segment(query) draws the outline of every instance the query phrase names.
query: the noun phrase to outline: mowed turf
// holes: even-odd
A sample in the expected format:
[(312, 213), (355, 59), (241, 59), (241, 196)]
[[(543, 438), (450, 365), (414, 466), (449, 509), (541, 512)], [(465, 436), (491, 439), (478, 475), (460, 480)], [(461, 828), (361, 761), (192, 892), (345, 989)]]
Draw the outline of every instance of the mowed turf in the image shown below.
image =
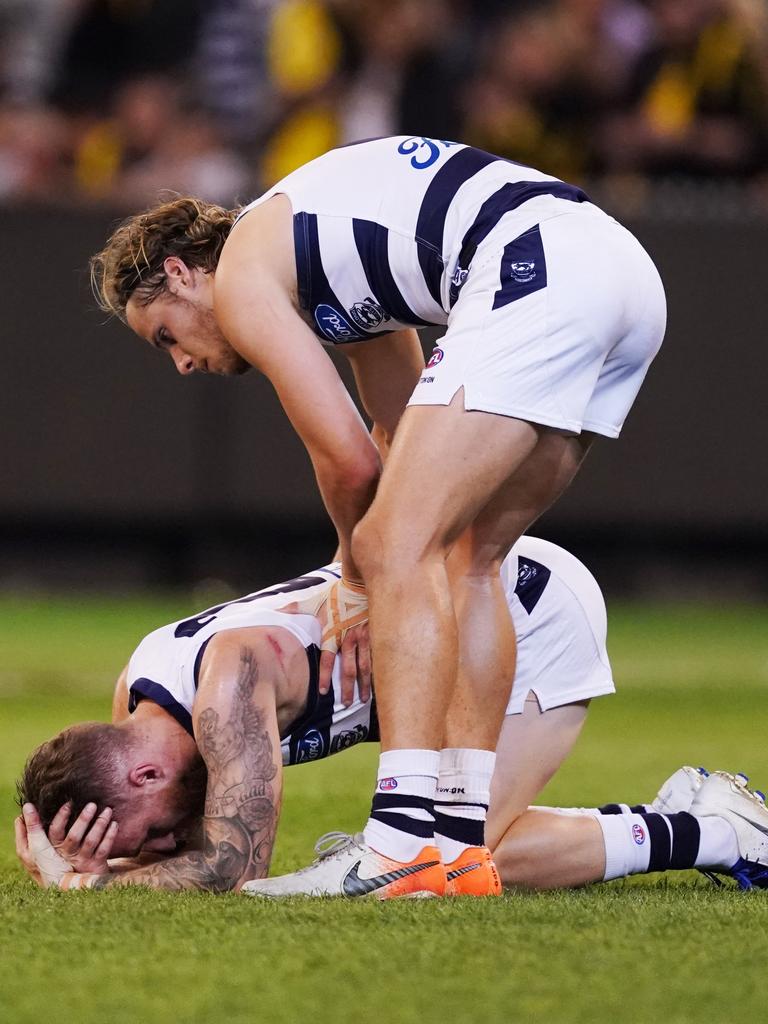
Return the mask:
[[(167, 894), (138, 890), (66, 894), (37, 890), (17, 869), (12, 848), (13, 780), (32, 746), (72, 721), (108, 715), (111, 683), (143, 633), (206, 602), (172, 598), (148, 602), (0, 600), (3, 627), (0, 695), (0, 1020), (21, 1024), (173, 1022), (438, 1022), (463, 1021), (761, 1023), (768, 1015), (764, 981), (768, 952), (768, 893), (743, 894), (730, 888), (717, 890), (695, 873), (644, 878), (561, 894), (506, 894), (501, 900), (386, 904), (330, 901), (264, 905), (237, 895)], [(661, 780), (683, 762), (744, 770), (768, 785), (766, 694), (768, 690), (768, 607), (626, 606), (610, 608), (610, 650), (620, 694), (595, 702), (578, 748), (542, 797), (542, 802), (572, 804), (650, 800)], [(367, 747), (287, 772), (284, 811), (274, 866), (279, 872), (307, 863), (316, 837), (330, 828), (354, 830), (364, 821), (377, 751)]]

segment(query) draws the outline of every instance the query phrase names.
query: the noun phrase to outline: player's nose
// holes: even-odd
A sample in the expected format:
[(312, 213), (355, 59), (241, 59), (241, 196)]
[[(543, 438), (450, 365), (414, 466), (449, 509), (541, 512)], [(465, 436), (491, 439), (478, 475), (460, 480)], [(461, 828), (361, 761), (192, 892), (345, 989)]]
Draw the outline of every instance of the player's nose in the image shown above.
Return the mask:
[(182, 375), (189, 375), (195, 371), (195, 366), (192, 358), (181, 350), (177, 344), (169, 352), (178, 372)]

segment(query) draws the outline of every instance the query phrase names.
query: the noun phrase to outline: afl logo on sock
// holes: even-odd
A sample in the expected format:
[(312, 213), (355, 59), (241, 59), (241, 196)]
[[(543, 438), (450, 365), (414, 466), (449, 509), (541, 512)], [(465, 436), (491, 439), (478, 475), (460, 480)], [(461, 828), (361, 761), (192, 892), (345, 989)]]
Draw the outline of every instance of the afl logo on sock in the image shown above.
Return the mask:
[(398, 784), (396, 778), (389, 777), (379, 780), (378, 784), (378, 788), (382, 791), (386, 791), (393, 790), (397, 788)]
[(431, 367), (435, 366), (441, 362), (444, 356), (444, 353), (442, 349), (437, 346), (433, 351), (426, 365), (427, 367)]
[(643, 845), (645, 841), (646, 835), (644, 830), (641, 825), (635, 823), (632, 827), (632, 831), (634, 842), (638, 845)]

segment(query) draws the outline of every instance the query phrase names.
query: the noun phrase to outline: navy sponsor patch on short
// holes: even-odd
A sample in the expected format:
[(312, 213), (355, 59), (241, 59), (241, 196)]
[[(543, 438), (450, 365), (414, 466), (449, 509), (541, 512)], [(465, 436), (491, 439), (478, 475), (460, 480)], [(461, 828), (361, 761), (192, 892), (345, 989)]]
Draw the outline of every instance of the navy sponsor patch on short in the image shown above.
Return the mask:
[(534, 292), (545, 288), (547, 284), (547, 271), (544, 251), (539, 226), (536, 225), (505, 246), (500, 266), (500, 289), (494, 294), (493, 309), (497, 309)]
[(323, 336), (334, 342), (344, 342), (357, 340), (361, 337), (359, 331), (353, 327), (342, 313), (327, 304), (321, 303), (314, 309), (314, 318), (319, 330)]

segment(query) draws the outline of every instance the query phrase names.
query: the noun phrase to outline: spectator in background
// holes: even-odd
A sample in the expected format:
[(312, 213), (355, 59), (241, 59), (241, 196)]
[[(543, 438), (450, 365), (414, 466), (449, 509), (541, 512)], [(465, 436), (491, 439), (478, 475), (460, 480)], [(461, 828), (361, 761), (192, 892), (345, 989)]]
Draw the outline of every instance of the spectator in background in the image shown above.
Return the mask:
[(269, 129), (274, 127), (276, 98), (268, 64), (268, 48), (272, 22), (279, 0), (208, 0), (203, 9), (193, 67), (197, 100), (215, 119), (218, 128), (227, 142), (244, 149), (261, 143)]
[(745, 176), (765, 167), (768, 135), (768, 75), (766, 69), (768, 38), (764, 0), (651, 0), (650, 9), (656, 24), (656, 37), (634, 63), (626, 96), (626, 110), (608, 120), (602, 134), (602, 162), (607, 170), (642, 172), (652, 175), (714, 176), (719, 175)]
[(10, 104), (0, 107), (0, 201), (60, 202), (62, 196), (69, 194), (66, 164), (69, 146), (69, 132), (67, 122), (54, 112), (41, 107), (19, 107)]
[(235, 151), (223, 145), (211, 118), (201, 111), (189, 109), (185, 104), (183, 86), (173, 78), (154, 75), (142, 77), (125, 83), (116, 95), (110, 116), (96, 121), (84, 132), (75, 152), (75, 178), (84, 198), (129, 207), (155, 202), (159, 192), (167, 189), (198, 194), (211, 201), (229, 205), (250, 191), (251, 179), (244, 163)]
[(197, 37), (202, 0), (75, 0), (80, 9), (73, 22), (63, 50), (60, 69), (52, 88), (51, 98), (56, 106), (71, 112), (96, 111), (103, 115), (120, 88), (127, 80), (150, 74), (174, 75), (180, 73), (189, 62)]
[(589, 167), (589, 145), (580, 126), (569, 120), (562, 105), (571, 106), (567, 95), (571, 47), (561, 20), (553, 18), (554, 3), (530, 8), (503, 18), (488, 35), (478, 61), (474, 79), (468, 85), (464, 98), (464, 127), (460, 134), (462, 140), (503, 156), (543, 168), (567, 180), (580, 179)]

